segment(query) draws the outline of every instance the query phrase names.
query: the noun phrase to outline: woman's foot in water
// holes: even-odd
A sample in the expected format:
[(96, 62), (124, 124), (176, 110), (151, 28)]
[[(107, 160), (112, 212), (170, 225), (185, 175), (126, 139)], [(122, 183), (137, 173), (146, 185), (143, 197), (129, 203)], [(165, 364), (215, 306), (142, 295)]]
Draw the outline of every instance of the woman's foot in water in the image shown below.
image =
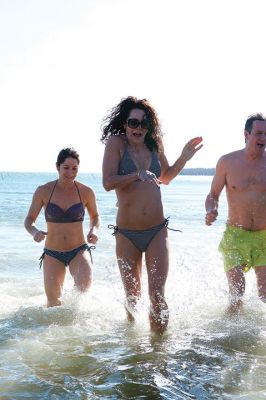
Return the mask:
[(137, 312), (137, 303), (138, 299), (136, 299), (133, 295), (132, 298), (131, 298), (126, 301), (125, 301), (124, 305), (126, 312), (127, 316), (127, 320), (130, 322), (136, 321), (135, 320), (135, 316)]
[(149, 316), (151, 331), (155, 333), (162, 334), (166, 331), (168, 325), (169, 319), (169, 312), (168, 308), (160, 310), (158, 313), (153, 312), (155, 311), (151, 309), (150, 310)]

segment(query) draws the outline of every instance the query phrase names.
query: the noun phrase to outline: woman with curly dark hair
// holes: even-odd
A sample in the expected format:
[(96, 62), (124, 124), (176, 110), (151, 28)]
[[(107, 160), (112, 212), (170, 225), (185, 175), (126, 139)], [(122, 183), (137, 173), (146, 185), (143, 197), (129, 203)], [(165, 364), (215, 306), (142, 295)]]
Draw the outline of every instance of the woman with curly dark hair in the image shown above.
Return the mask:
[(103, 186), (108, 191), (115, 189), (118, 201), (117, 226), (113, 227), (116, 240), (116, 253), (127, 300), (125, 305), (129, 321), (134, 319), (134, 313), (138, 300), (141, 295), (141, 281), (142, 255), (145, 254), (148, 280), (149, 294), (151, 304), (149, 316), (152, 330), (161, 333), (167, 328), (169, 316), (164, 290), (168, 272), (169, 259), (168, 250), (167, 225), (168, 221), (164, 216), (160, 190), (160, 183), (168, 184), (182, 169), (186, 163), (202, 146), (202, 137), (192, 138), (184, 147), (180, 156), (172, 166), (170, 166), (164, 153), (161, 130), (156, 112), (146, 99), (140, 100), (134, 97), (127, 97), (118, 104), (104, 120), (103, 131), (101, 140), (106, 144), (103, 162)]

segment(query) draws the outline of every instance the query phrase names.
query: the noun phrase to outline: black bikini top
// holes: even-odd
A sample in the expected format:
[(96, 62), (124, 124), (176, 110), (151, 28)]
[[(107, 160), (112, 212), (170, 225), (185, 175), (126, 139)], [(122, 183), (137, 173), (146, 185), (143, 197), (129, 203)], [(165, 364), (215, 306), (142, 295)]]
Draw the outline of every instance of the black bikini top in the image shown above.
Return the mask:
[(85, 211), (83, 203), (82, 204), (80, 193), (77, 184), (74, 182), (77, 189), (79, 196), (81, 202), (74, 204), (64, 211), (60, 206), (50, 201), (58, 181), (56, 181), (52, 191), (47, 205), (45, 211), (45, 218), (47, 222), (60, 223), (70, 223), (82, 221), (84, 220)]
[[(125, 150), (119, 164), (118, 173), (120, 175), (127, 175), (129, 174), (137, 171), (137, 168), (128, 150), (128, 147), (126, 146)], [(155, 174), (157, 178), (159, 178), (161, 174), (161, 165), (156, 152), (153, 149), (152, 153), (152, 157), (151, 164), (149, 168), (149, 171)]]

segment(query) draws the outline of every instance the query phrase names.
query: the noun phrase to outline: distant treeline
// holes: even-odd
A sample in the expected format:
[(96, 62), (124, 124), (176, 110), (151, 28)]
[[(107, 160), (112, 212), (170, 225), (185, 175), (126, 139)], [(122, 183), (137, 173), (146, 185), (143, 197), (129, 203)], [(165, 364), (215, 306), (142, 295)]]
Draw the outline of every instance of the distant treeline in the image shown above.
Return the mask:
[(215, 168), (185, 168), (187, 169), (183, 169), (180, 173), (180, 175), (200, 175), (213, 176), (215, 172)]

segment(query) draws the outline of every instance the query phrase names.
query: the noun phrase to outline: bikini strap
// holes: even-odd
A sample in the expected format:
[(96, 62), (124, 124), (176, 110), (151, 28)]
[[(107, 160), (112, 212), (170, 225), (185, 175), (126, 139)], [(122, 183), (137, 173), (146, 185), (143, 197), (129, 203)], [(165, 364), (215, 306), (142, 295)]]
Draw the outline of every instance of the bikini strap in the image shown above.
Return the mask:
[(56, 180), (55, 185), (54, 185), (50, 196), (47, 204), (49, 204), (53, 194), (58, 181), (59, 180)]
[(82, 202), (82, 201), (81, 197), (80, 192), (77, 185), (75, 181), (74, 182), (74, 183), (77, 189), (80, 200), (81, 204)]
[(177, 229), (169, 228), (168, 226), (170, 218), (171, 217), (166, 217), (168, 218), (165, 218), (164, 224), (167, 229), (172, 231), (179, 232), (183, 232), (181, 230)]
[(113, 231), (112, 235), (115, 235), (118, 231), (118, 227), (111, 224), (109, 224), (108, 227), (108, 229), (113, 229)]
[(45, 253), (44, 251), (39, 259), (40, 260), (39, 264), (39, 268), (41, 269), (45, 254)]
[(91, 246), (87, 245), (86, 249), (89, 251), (90, 256), (92, 264), (93, 264), (93, 262), (91, 250), (97, 249), (95, 248), (97, 247), (93, 245)]
[(130, 157), (128, 147), (128, 142), (126, 141), (123, 153), (121, 159), (121, 161), (126, 154), (127, 153)]

